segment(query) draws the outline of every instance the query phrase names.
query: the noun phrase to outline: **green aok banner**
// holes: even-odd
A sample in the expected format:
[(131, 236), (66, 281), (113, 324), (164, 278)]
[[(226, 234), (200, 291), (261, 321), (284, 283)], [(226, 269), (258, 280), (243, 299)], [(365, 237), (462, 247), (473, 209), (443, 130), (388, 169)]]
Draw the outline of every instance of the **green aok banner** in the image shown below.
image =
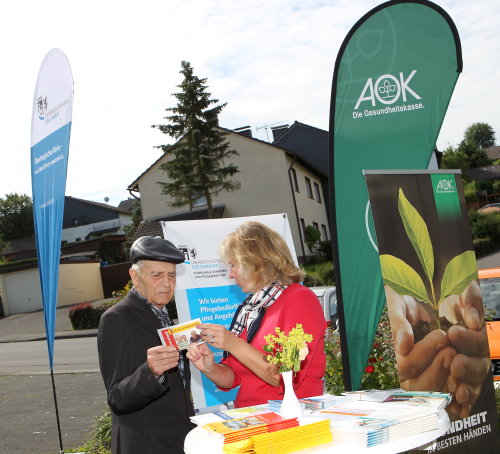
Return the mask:
[(449, 101), (462, 67), (460, 39), (454, 23), (443, 9), (428, 1), (401, 1), (385, 2), (369, 12), (356, 23), (343, 42), (336, 61), (332, 89), (330, 128), (330, 168), (332, 231), (341, 335), (344, 378), (346, 389), (359, 388), (383, 305), (383, 288), (376, 246), (371, 229), (372, 223), (362, 169), (424, 169), (428, 167)]
[(378, 245), (381, 269), (400, 384), (407, 391), (435, 391), (451, 393), (452, 401), (446, 408), (451, 424), (445, 434), (425, 448), (426, 452), (475, 453), (498, 452), (498, 421), (483, 303), (469, 221), (459, 171), (382, 171), (365, 171), (367, 185)]

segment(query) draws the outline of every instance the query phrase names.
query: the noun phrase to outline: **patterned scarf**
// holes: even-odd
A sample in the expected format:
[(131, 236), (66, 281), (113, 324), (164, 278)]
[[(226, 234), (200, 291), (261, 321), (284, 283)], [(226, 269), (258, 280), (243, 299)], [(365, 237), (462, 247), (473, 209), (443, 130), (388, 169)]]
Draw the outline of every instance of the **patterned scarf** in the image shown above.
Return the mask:
[[(168, 327), (174, 325), (170, 318), (167, 310), (165, 305), (162, 310), (158, 309), (155, 305), (150, 302), (132, 286), (131, 292), (147, 305), (151, 309), (154, 314), (160, 321), (163, 328)], [(185, 389), (187, 385), (185, 375), (185, 363), (184, 352), (179, 352), (179, 359), (178, 368)]]
[[(237, 309), (233, 317), (229, 330), (239, 336), (246, 326), (247, 329), (247, 342), (251, 342), (259, 328), (263, 317), (265, 313), (265, 309), (269, 307), (276, 301), (287, 287), (274, 283), (271, 286), (265, 287), (253, 294), (248, 295), (241, 305)], [(224, 352), (223, 356), (225, 359), (228, 355), (228, 352)]]

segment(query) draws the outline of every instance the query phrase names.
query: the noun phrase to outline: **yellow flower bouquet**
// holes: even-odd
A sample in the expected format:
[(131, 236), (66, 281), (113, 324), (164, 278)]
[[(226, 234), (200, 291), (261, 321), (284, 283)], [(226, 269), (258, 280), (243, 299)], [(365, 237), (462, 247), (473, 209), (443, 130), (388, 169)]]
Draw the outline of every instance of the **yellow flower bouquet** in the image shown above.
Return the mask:
[(268, 363), (279, 365), (279, 373), (290, 371), (299, 372), (301, 361), (305, 359), (309, 351), (307, 346), (313, 339), (313, 335), (305, 333), (301, 324), (296, 324), (296, 326), (290, 330), (288, 334), (282, 331), (280, 327), (276, 327), (275, 334), (269, 334), (264, 337), (266, 344), (263, 348), (267, 355)]

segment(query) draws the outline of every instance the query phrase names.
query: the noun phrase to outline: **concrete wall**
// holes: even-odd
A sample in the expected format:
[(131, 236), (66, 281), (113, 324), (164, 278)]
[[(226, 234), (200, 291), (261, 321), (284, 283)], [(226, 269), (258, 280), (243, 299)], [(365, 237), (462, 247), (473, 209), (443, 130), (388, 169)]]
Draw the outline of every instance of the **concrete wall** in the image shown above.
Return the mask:
[[(96, 262), (73, 262), (60, 264), (58, 290), (57, 306), (63, 306), (103, 299), (103, 291), (100, 272), (100, 264)], [(29, 268), (0, 274), (0, 287), (5, 315), (37, 311), (43, 308), (38, 268)]]

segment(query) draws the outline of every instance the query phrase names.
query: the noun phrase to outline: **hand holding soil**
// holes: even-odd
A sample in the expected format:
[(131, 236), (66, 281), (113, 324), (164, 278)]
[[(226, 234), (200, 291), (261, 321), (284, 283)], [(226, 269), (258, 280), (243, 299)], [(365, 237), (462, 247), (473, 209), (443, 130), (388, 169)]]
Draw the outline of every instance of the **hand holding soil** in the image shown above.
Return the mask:
[(433, 330), (427, 334), (419, 341), (415, 342), (414, 327), (423, 321), (430, 324), (432, 318), (423, 305), (419, 304), (413, 297), (399, 295), (391, 288), (387, 286), (385, 288), (389, 314), (395, 349), (396, 359), (401, 386), (407, 390), (425, 390), (440, 391), (445, 387), (450, 375), (450, 366), (456, 352), (450, 344), (446, 333), (442, 330)]
[(472, 281), (460, 295), (453, 295), (443, 300), (441, 311), (453, 324), (447, 331), (447, 336), (450, 344), (456, 349), (457, 353), (450, 366), (450, 376), (447, 383), (448, 391), (454, 394), (454, 401), (451, 409), (462, 418), (468, 416), (471, 406), (475, 403), (481, 392), (482, 384), (488, 373), (490, 366), (488, 343), (485, 328), (482, 297), (477, 281)]

